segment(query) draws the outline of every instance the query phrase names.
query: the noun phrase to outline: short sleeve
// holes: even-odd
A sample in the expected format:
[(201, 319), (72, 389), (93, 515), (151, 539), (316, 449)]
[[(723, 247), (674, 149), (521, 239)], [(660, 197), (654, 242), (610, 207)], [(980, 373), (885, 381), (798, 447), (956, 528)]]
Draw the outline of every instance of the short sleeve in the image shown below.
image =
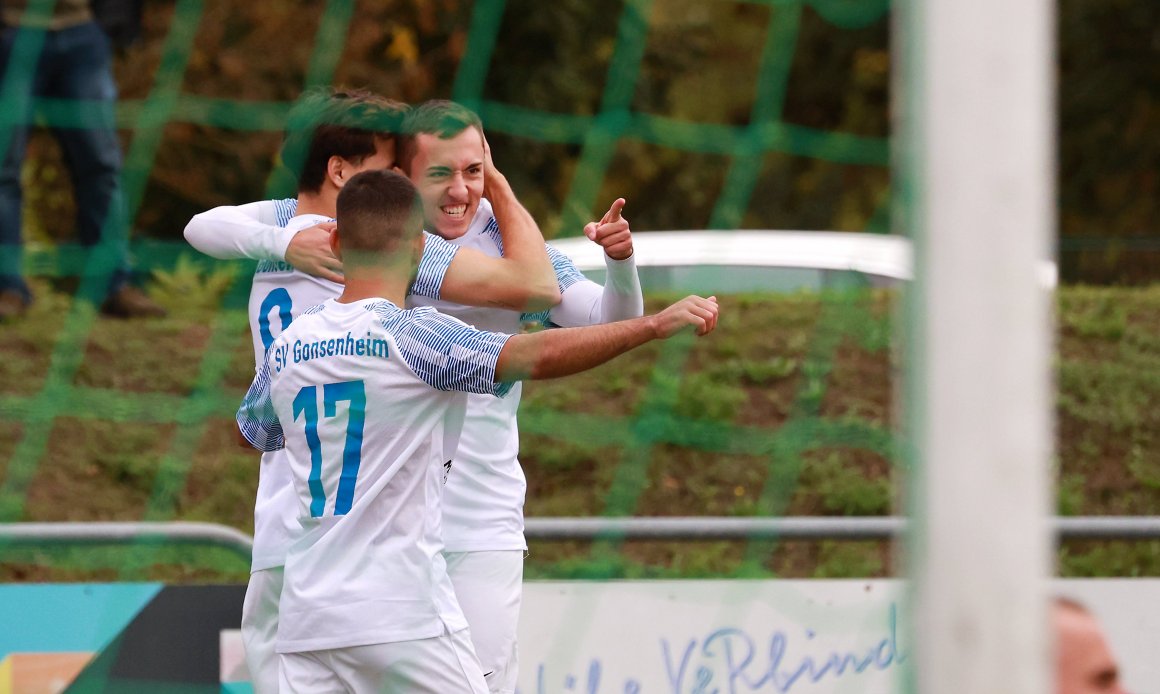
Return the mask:
[(425, 243), (416, 276), (409, 293), (415, 296), (420, 296), (432, 299), (439, 299), (443, 282), (451, 263), (460, 248), (437, 236), (424, 231)]
[(285, 227), (294, 216), (295, 216), (298, 202), (296, 198), (289, 198), (274, 201), (275, 221), (275, 226)]
[(569, 257), (554, 247), (546, 244), (546, 250), (556, 275), (561, 294), (573, 285), (588, 278), (580, 271)]
[(496, 367), (499, 354), (511, 335), (477, 330), (453, 317), (442, 314), (429, 307), (406, 311), (396, 311), (381, 323), (394, 336), (401, 354), (413, 371), (430, 386), (440, 390), (490, 394), (502, 397), (512, 388), (512, 383), (496, 383)]
[[(570, 258), (549, 244), (546, 244), (546, 250), (556, 275), (559, 291), (562, 296), (570, 288), (580, 282), (589, 281), (585, 275), (579, 270)], [(535, 313), (525, 313), (521, 315), (521, 321), (526, 324), (535, 324), (550, 325), (550, 310), (546, 310)]]

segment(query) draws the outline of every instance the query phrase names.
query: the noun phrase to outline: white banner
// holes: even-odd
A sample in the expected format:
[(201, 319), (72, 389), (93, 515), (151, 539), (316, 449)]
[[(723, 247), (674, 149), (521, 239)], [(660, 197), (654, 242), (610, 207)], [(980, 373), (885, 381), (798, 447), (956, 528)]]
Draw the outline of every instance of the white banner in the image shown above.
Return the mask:
[[(761, 692), (784, 694), (894, 694), (901, 691), (913, 649), (905, 625), (908, 617), (903, 582), (889, 580), (708, 580), (704, 581), (534, 582), (525, 583), (519, 647), (521, 694), (739, 694)], [(1155, 693), (1160, 677), (1160, 663), (1153, 657), (1160, 647), (1160, 579), (1056, 581), (1053, 589), (1087, 604), (1105, 626), (1130, 691)]]

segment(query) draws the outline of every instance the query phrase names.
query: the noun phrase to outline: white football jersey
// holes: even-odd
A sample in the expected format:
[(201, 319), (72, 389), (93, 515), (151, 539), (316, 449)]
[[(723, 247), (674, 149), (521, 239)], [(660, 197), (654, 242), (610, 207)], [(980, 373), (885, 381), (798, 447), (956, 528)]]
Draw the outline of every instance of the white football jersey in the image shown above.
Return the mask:
[[(443, 532), (446, 550), (451, 552), (525, 549), (523, 508), (526, 490), (526, 479), (518, 460), (519, 444), (517, 417), (522, 385), (517, 383), (502, 400), (469, 394), (466, 417), (455, 460), (454, 473), (450, 476), (444, 496)], [(521, 313), (509, 310), (465, 306), (415, 294), (408, 296), (408, 306), (431, 306), (481, 330), (517, 335), (522, 329)], [(490, 203), (484, 198), (467, 232), (459, 238), (447, 241), (458, 247), (469, 247), (493, 257), (502, 257), (503, 244)], [(560, 292), (586, 279), (568, 258), (549, 246), (548, 251), (556, 271)]]
[(286, 558), (285, 580), (279, 611), (278, 652), (297, 652), (429, 638), (466, 628), (441, 557), (440, 504), (456, 406), (462, 407), (465, 392), (502, 396), (511, 386), (495, 383), (495, 364), (508, 335), (480, 331), (428, 308), (404, 310), (385, 300), (373, 299), (347, 304), (330, 300), (305, 312), (274, 340), (238, 414), (238, 425), (251, 443), (265, 451), (285, 446), (284, 459), (291, 473), (297, 519), (301, 529)]
[[(304, 310), (341, 294), (342, 285), (301, 272), (284, 262), (260, 261), (255, 271), (249, 301), (248, 312), (256, 364), (259, 368), (271, 344)], [(263, 454), (255, 503), (254, 547), (251, 569), (255, 571), (282, 566), (291, 539), (299, 528), (294, 512), (294, 503), (287, 466), (280, 460), (282, 451)], [(415, 286), (411, 291), (430, 292), (437, 297), (445, 273), (457, 249), (438, 237), (428, 235)], [(319, 215), (292, 216), (296, 208), (296, 199), (275, 201), (276, 223), (289, 229), (300, 230), (332, 219)]]
[[(526, 479), (518, 460), (519, 438), (516, 418), (522, 389), (521, 384), (515, 384), (511, 392), (502, 399), (469, 395), (465, 421), (455, 460), (455, 471), (449, 478), (444, 497), (443, 531), (445, 548), (452, 552), (526, 549), (523, 508), (526, 491)], [(439, 300), (442, 275), (438, 275), (439, 285), (434, 282), (436, 272), (423, 272), (423, 267), (407, 298), (408, 306), (431, 306), (479, 329), (508, 334), (521, 333), (524, 316), (515, 311), (462, 305)], [(490, 202), (483, 198), (466, 234), (457, 239), (447, 240), (428, 234), (423, 258), (448, 256), (446, 248), (470, 247), (493, 257), (502, 257), (503, 244)], [(546, 249), (555, 270), (560, 294), (580, 283), (591, 283), (566, 256), (549, 245)], [(527, 317), (546, 322), (549, 312)], [(255, 557), (259, 540), (255, 536)], [(451, 263), (449, 256), (442, 270)], [(286, 208), (293, 214), (293, 205)]]

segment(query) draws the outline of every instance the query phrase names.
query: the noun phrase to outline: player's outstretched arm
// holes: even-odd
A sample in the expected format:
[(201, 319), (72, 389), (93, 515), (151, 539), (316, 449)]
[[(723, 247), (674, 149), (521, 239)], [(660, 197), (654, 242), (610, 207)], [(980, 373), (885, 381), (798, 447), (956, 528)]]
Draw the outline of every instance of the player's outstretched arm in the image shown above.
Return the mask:
[(588, 223), (584, 228), (585, 236), (602, 247), (605, 252), (606, 274), (603, 286), (586, 279), (566, 256), (552, 249), (554, 264), (562, 276), (571, 276), (580, 280), (565, 285), (560, 304), (551, 310), (550, 319), (556, 326), (569, 327), (599, 324), (642, 316), (644, 311), (643, 295), (633, 253), (632, 237), (629, 222), (621, 215), (625, 202), (624, 198), (617, 198), (601, 220)]
[(277, 216), (274, 201), (260, 201), (238, 206), (220, 206), (194, 216), (185, 227), (184, 234), (188, 243), (201, 252), (218, 259), (248, 258), (258, 260), (283, 260), (290, 234), (275, 223)]
[(689, 296), (656, 314), (633, 319), (600, 325), (552, 330), (510, 337), (499, 356), (496, 371), (497, 382), (531, 379), (537, 380), (571, 375), (600, 365), (651, 340), (666, 339), (683, 330), (692, 330), (700, 337), (715, 329), (718, 315), (716, 297)]
[(560, 295), (555, 271), (546, 251), (544, 240), (536, 222), (515, 196), (507, 180), (494, 165), (489, 148), (485, 143), (484, 195), (491, 204), (503, 243), (503, 257), (495, 258), (466, 248), (456, 255), (449, 268), (441, 290), (441, 298), (458, 303), (533, 312), (548, 309), (560, 302)]
[(341, 283), (343, 279), (341, 262), (332, 254), (328, 238), (335, 225), (326, 223), (292, 232), (274, 223), (277, 218), (274, 201), (261, 201), (238, 206), (221, 206), (194, 216), (184, 230), (185, 239), (196, 249), (214, 258), (223, 259), (247, 258), (257, 260), (283, 261), (308, 274)]

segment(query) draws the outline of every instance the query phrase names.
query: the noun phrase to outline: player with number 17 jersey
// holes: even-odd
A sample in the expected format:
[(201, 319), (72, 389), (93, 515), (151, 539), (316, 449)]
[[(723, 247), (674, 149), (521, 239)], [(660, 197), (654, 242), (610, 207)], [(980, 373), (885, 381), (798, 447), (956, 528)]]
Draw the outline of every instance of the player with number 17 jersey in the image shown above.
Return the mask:
[(289, 653), (431, 638), (467, 628), (442, 562), (439, 501), (443, 492), (447, 412), (463, 406), (463, 392), (504, 395), (511, 385), (495, 383), (496, 360), (510, 336), (480, 331), (429, 308), (403, 310), (386, 300), (372, 299), (350, 303), (330, 300), (305, 312), (274, 340), (237, 416), (240, 428), (252, 445), (267, 452), (284, 447), (302, 527), (287, 556), (278, 635), (278, 652)]
[[(270, 345), (304, 310), (342, 294), (342, 285), (304, 273), (283, 262), (260, 261), (253, 277), (248, 310), (256, 367), (260, 369)], [(286, 510), (292, 507), (290, 477), (280, 451), (263, 454), (255, 503), (255, 537), (252, 570), (259, 571), (282, 566), (291, 537), (298, 531), (297, 520)], [(425, 234), (425, 248), (412, 291), (424, 296), (438, 296), (444, 274), (458, 249), (439, 237)], [(297, 200), (276, 200), (274, 214), (290, 232), (333, 220), (322, 215), (308, 214), (292, 216)]]

